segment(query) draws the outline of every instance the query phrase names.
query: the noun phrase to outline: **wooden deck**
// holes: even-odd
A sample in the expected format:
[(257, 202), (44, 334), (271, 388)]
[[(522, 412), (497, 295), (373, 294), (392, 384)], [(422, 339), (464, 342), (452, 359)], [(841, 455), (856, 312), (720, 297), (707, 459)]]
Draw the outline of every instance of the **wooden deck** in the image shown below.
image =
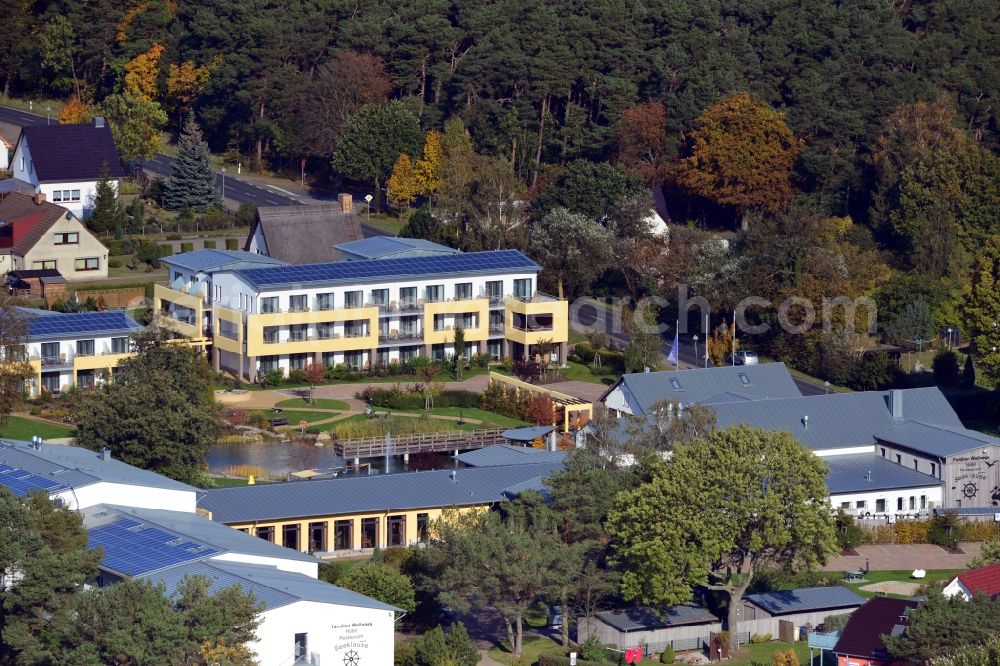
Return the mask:
[(431, 452), (449, 452), (457, 450), (466, 450), (477, 449), (496, 444), (505, 443), (502, 434), (505, 429), (485, 429), (487, 430), (460, 431), (392, 436), (390, 442), (390, 449), (386, 451), (386, 437), (378, 437), (334, 440), (333, 445), (339, 455), (347, 459), (381, 457), (387, 455), (398, 455)]

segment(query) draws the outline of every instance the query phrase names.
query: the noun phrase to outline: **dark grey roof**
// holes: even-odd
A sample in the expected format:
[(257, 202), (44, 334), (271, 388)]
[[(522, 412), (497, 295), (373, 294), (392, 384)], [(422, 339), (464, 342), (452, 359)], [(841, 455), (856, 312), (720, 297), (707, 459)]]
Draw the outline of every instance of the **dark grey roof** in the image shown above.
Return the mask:
[(936, 507), (931, 510), (936, 515), (943, 515), (952, 512), (959, 516), (978, 516), (985, 515), (992, 516), (999, 512), (997, 507)]
[(596, 613), (598, 619), (620, 631), (626, 632), (651, 630), (686, 625), (694, 625), (720, 622), (718, 618), (706, 609), (691, 603), (686, 603), (670, 607), (662, 608), (643, 607), (613, 610)]
[(112, 458), (101, 460), (99, 453), (78, 447), (49, 444), (42, 444), (40, 451), (34, 449), (30, 443), (22, 441), (2, 440), (0, 444), (0, 464), (5, 463), (70, 487), (80, 487), (102, 482), (196, 492), (196, 488), (158, 474), (141, 469)]
[(541, 463), (561, 463), (565, 457), (566, 453), (561, 451), (551, 451), (522, 446), (502, 445), (492, 445), (476, 450), (472, 450), (458, 455), (457, 460), (471, 467), (484, 467)]
[[(720, 403), (713, 405), (718, 427), (723, 428), (733, 425), (745, 424), (770, 430), (788, 430), (799, 441), (809, 448), (816, 450), (875, 444), (875, 433), (888, 429), (901, 422), (893, 419), (889, 406), (889, 392), (870, 392), (840, 393), (746, 402)], [(902, 400), (902, 412), (904, 419), (918, 418), (950, 427), (961, 428), (962, 423), (938, 388), (901, 389), (897, 394)]]
[(601, 401), (619, 386), (624, 386), (631, 398), (630, 402), (636, 416), (648, 414), (655, 403), (666, 400), (677, 401), (686, 404), (705, 402), (709, 399), (732, 401), (734, 396), (755, 400), (774, 398), (798, 397), (802, 395), (785, 365), (781, 362), (746, 366), (727, 366), (643, 373), (629, 373), (624, 375), (601, 396)]
[(442, 470), (360, 477), (297, 481), (206, 490), (198, 505), (212, 513), (214, 521), (235, 523), (315, 516), (337, 515), (410, 509), (476, 505), (497, 502), (505, 498), (503, 491), (511, 486), (539, 476), (548, 476), (562, 468), (558, 462), (463, 469), (455, 471)]
[(15, 192), (30, 196), (34, 194), (35, 189), (33, 184), (17, 179), (12, 178), (8, 179), (0, 180), (0, 194), (11, 192)]
[(544, 482), (547, 477), (539, 476), (519, 483), (514, 484), (506, 488), (502, 492), (503, 496), (508, 499), (515, 499), (525, 492), (532, 491), (539, 493), (547, 500), (551, 497), (551, 488)]
[(384, 236), (378, 236), (336, 245), (335, 249), (339, 251), (342, 260), (351, 260), (429, 256), (435, 256), (443, 254), (457, 254), (459, 250), (422, 239), (407, 238)]
[(830, 494), (840, 494), (895, 489), (939, 486), (942, 482), (934, 477), (892, 462), (874, 453), (865, 454), (836, 455), (821, 457), (822, 461), (827, 464), (830, 469), (827, 479), (827, 484)]
[(123, 178), (125, 173), (109, 126), (97, 127), (91, 123), (84, 124), (27, 126), (23, 128), (19, 142), (27, 140), (35, 172), (40, 182), (99, 181), (106, 164), (111, 178)]
[(34, 315), (23, 310), (28, 316), (28, 341), (65, 340), (98, 337), (128, 336), (142, 331), (143, 327), (124, 311), (118, 310), (72, 313), (54, 313), (46, 315)]
[(836, 586), (828, 587), (813, 587), (746, 595), (743, 600), (751, 603), (773, 615), (779, 615), (841, 608), (860, 607), (866, 600), (846, 587)]
[(262, 229), (269, 256), (292, 264), (306, 264), (333, 261), (340, 257), (333, 248), (338, 244), (361, 240), (364, 236), (355, 213), (344, 213), (339, 201), (319, 204), (259, 207), (255, 221), (250, 230), (244, 249), (248, 249), (258, 226)]
[(263, 601), (266, 610), (291, 604), (301, 600), (339, 605), (390, 611), (399, 611), (400, 609), (356, 592), (327, 583), (300, 573), (281, 570), (271, 566), (213, 560), (180, 565), (141, 577), (165, 585), (168, 594), (173, 594), (186, 576), (203, 576), (211, 582), (208, 592), (213, 593), (238, 584), (245, 592), (251, 592), (257, 601)]
[(1000, 446), (1000, 439), (981, 432), (966, 429), (959, 425), (943, 424), (939, 425), (926, 422), (930, 420), (926, 415), (913, 415), (919, 419), (897, 424), (875, 433), (877, 439), (901, 446), (919, 452), (944, 458), (988, 446)]
[(196, 513), (128, 507), (117, 505), (97, 505), (84, 510), (86, 524), (87, 516), (103, 510), (117, 512), (157, 526), (180, 535), (192, 538), (225, 551), (239, 554), (314, 563), (319, 562), (315, 557), (292, 549), (283, 547), (208, 519)]
[(284, 265), (284, 262), (277, 259), (250, 252), (242, 251), (207, 249), (201, 249), (164, 258), (161, 262), (167, 265), (193, 271), (204, 271), (224, 269), (246, 268), (273, 265)]

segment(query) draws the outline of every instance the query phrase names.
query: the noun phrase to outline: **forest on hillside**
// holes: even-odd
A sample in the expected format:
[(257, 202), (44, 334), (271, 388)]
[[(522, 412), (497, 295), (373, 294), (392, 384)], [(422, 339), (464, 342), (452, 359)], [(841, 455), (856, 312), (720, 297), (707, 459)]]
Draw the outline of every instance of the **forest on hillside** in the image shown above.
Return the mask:
[[(545, 268), (549, 287), (573, 296), (584, 292), (676, 295), (677, 284), (687, 284), (722, 312), (750, 293), (779, 303), (783, 298), (872, 297), (879, 305), (879, 338), (905, 346), (947, 325), (962, 326), (967, 340), (979, 339), (977, 362), (1000, 372), (997, 283), (1000, 259), (1000, 5), (993, 0), (480, 0), (465, 2), (442, 0), (5, 0), (6, 29), (0, 37), (0, 83), (6, 96), (68, 98), (63, 121), (79, 120), (99, 111), (110, 118), (128, 158), (154, 151), (160, 128), (176, 136), (192, 111), (213, 151), (256, 166), (297, 173), (301, 162), (324, 182), (346, 177), (386, 190), (399, 211), (429, 202), (436, 214), (420, 216), (410, 230), (472, 249), (505, 246), (525, 247)], [(858, 343), (817, 334), (761, 336), (760, 347), (820, 375), (840, 380)], [(648, 188), (662, 188), (672, 232), (668, 254), (639, 222)], [(729, 236), (726, 249), (704, 232)]]

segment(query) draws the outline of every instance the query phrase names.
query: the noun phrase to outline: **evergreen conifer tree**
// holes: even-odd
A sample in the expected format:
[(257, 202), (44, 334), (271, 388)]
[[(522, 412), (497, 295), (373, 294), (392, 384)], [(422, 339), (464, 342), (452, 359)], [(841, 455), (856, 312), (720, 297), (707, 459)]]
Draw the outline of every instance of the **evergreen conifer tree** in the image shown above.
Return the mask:
[(88, 222), (91, 229), (97, 233), (106, 234), (114, 233), (118, 227), (124, 224), (125, 217), (117, 196), (117, 192), (111, 181), (108, 164), (104, 163), (101, 176), (96, 185), (95, 194), (93, 198), (93, 205)]
[(177, 155), (174, 159), (170, 178), (166, 181), (164, 196), (165, 207), (170, 210), (188, 210), (203, 211), (220, 201), (214, 185), (215, 175), (211, 165), (209, 149), (192, 114), (188, 116), (179, 140)]

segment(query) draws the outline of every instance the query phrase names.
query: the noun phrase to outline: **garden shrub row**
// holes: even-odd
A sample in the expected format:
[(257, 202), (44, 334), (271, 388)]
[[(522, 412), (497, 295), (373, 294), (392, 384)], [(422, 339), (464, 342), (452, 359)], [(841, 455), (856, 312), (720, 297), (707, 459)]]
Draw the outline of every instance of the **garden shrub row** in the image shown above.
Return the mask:
[[(389, 387), (369, 386), (355, 394), (358, 399), (368, 402), (376, 407), (399, 410), (420, 409), (424, 408), (424, 394), (423, 385), (416, 385), (411, 387), (397, 385)], [(444, 390), (434, 396), (434, 407), (477, 408), (480, 404), (480, 394), (471, 391), (461, 390)]]

